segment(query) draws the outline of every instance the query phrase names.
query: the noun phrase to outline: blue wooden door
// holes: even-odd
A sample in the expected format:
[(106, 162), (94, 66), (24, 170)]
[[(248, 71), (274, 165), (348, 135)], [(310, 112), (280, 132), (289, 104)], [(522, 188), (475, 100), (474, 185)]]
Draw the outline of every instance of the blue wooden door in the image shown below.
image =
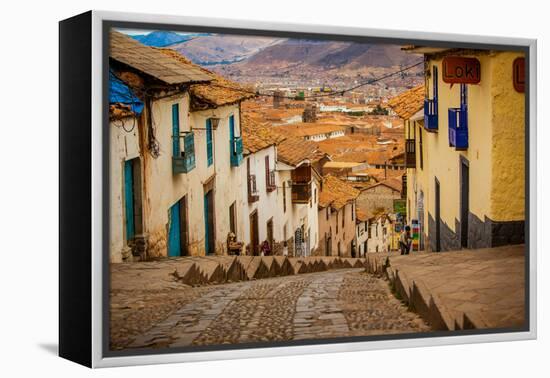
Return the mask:
[(213, 141), (212, 128), (212, 124), (211, 119), (207, 119), (206, 122), (206, 136), (207, 158), (207, 166), (209, 166), (213, 164)]
[(214, 254), (214, 231), (213, 196), (213, 191), (211, 190), (204, 194), (204, 209), (205, 231), (205, 252), (207, 255)]
[(126, 240), (128, 241), (134, 238), (135, 234), (134, 206), (133, 179), (133, 160), (129, 160), (124, 162), (124, 182), (125, 204), (126, 228)]
[(210, 249), (209, 240), (209, 231), (208, 208), (208, 193), (204, 195), (204, 210), (205, 230), (205, 254), (209, 254)]
[(181, 255), (181, 248), (180, 209), (180, 203), (178, 202), (172, 206), (169, 211), (169, 225), (168, 248), (168, 256), (172, 257)]
[(179, 124), (179, 104), (173, 104), (172, 107), (172, 128), (173, 156), (178, 157), (180, 154), (180, 146), (179, 135), (180, 131)]

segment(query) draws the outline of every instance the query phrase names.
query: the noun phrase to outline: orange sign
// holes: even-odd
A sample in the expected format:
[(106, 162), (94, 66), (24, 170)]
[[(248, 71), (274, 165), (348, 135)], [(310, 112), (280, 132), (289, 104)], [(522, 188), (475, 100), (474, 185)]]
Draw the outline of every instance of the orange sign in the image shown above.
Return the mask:
[(514, 88), (517, 92), (524, 93), (525, 91), (525, 58), (516, 58), (513, 63), (513, 82)]
[(479, 84), (481, 77), (480, 62), (476, 58), (456, 57), (445, 57), (443, 60), (443, 82), (453, 84), (457, 83), (470, 84)]

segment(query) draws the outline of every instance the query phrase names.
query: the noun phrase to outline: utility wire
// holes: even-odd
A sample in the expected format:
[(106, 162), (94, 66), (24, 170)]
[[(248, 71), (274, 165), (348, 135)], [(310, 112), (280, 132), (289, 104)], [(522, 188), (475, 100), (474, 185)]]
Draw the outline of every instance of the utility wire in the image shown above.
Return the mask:
[[(346, 89), (334, 91), (335, 92), (321, 94), (317, 95), (308, 95), (310, 96), (299, 97), (300, 99), (319, 98), (327, 97), (344, 94), (346, 92), (352, 91), (356, 89), (364, 86), (373, 84), (377, 82), (398, 74), (401, 74), (411, 69), (425, 63), (422, 61), (417, 63), (403, 68), (397, 71), (395, 71), (377, 78), (374, 78)], [(214, 83), (210, 83), (206, 85), (216, 87), (223, 88), (250, 94), (262, 97), (274, 97), (290, 99), (296, 99), (297, 96), (280, 96), (273, 94), (261, 93), (257, 91), (256, 92), (248, 90), (241, 88), (237, 88)]]

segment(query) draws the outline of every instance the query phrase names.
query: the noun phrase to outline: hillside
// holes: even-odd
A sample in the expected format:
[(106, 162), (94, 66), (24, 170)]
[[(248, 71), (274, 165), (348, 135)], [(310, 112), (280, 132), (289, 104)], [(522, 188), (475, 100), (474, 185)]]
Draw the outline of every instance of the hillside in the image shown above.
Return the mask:
[(170, 48), (175, 50), (187, 57), (195, 63), (203, 65), (222, 64), (227, 64), (241, 61), (259, 52), (266, 47), (279, 43), (284, 40), (274, 38), (260, 37), (247, 37), (231, 35), (206, 35), (196, 37), (187, 41), (170, 46)]
[(399, 46), (395, 45), (371, 44), (364, 44), (349, 42), (296, 40), (290, 40), (265, 48), (238, 65), (244, 68), (248, 66), (276, 66), (280, 67), (299, 64), (324, 69), (355, 69), (366, 66), (382, 67), (386, 68), (394, 66), (411, 64), (418, 61), (417, 57), (401, 51)]

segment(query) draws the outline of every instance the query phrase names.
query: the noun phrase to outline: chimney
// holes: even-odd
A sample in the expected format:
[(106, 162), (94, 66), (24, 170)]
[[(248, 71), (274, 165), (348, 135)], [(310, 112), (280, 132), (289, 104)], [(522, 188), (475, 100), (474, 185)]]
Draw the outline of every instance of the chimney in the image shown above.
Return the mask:
[(302, 117), (302, 121), (305, 123), (312, 123), (316, 122), (317, 118), (316, 117), (316, 110), (317, 112), (316, 104), (308, 103), (310, 104), (306, 104), (306, 106), (303, 112)]

